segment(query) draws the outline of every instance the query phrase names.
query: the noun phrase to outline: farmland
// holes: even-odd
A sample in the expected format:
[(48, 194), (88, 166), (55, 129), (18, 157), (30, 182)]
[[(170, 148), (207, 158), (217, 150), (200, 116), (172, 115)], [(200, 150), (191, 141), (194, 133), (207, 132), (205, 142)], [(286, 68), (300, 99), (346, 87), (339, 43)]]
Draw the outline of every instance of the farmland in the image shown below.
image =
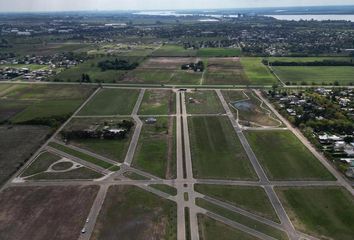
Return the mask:
[(184, 49), (183, 47), (175, 45), (166, 45), (162, 46), (152, 53), (152, 56), (165, 57), (165, 56), (176, 57), (187, 57), (196, 56), (197, 52), (196, 50)]
[(241, 65), (242, 65), (246, 75), (252, 85), (271, 85), (275, 83), (277, 83), (277, 79), (273, 76), (268, 68), (262, 64), (261, 60), (263, 60), (261, 58), (257, 58), (243, 57), (245, 58), (241, 58)]

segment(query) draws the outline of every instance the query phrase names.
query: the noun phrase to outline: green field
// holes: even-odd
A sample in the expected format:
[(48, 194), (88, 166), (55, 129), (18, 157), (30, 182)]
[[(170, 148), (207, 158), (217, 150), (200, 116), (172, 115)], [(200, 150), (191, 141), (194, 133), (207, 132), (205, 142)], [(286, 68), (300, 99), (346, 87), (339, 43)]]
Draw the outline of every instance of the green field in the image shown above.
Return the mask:
[(346, 61), (350, 62), (353, 58), (347, 57), (270, 57), (268, 58), (264, 58), (272, 62), (276, 61), (283, 62), (308, 62), (323, 61), (327, 60), (336, 61)]
[(49, 152), (44, 152), (42, 153), (36, 157), (35, 161), (29, 166), (21, 176), (24, 177), (25, 177), (43, 172), (47, 170), (51, 164), (52, 164), (60, 160), (61, 158), (60, 156), (53, 154)]
[(264, 190), (260, 187), (236, 186), (209, 185), (197, 184), (199, 185), (195, 185), (195, 190), (201, 193), (206, 195), (231, 204), (235, 206), (254, 213), (277, 222), (280, 222)]
[(37, 174), (28, 178), (28, 179), (33, 180), (71, 180), (69, 179), (78, 180), (76, 179), (84, 180), (88, 180), (97, 179), (103, 177), (103, 175), (99, 173), (85, 167), (81, 167), (70, 171), (64, 172), (45, 172)]
[(109, 189), (103, 205), (99, 215), (92, 235), (91, 240), (106, 239), (104, 240), (127, 239), (143, 240), (148, 239), (154, 239), (177, 240), (177, 221), (176, 204), (170, 201), (161, 198), (153, 194), (134, 186), (111, 186)]
[(235, 212), (230, 211), (226, 209), (213, 204), (203, 199), (199, 198), (196, 199), (196, 204), (201, 207), (209, 211), (222, 216), (231, 220), (246, 226), (252, 229), (254, 229), (267, 235), (276, 239), (283, 240), (287, 240), (288, 238), (286, 233), (278, 229), (272, 227), (268, 225), (245, 216)]
[(237, 48), (202, 48), (197, 51), (197, 56), (200, 57), (236, 57), (240, 56), (241, 52), (241, 49)]
[(129, 89), (101, 89), (97, 94), (90, 102), (86, 104), (84, 108), (79, 112), (79, 115), (84, 116), (89, 116), (93, 115), (97, 116), (104, 115), (102, 116), (113, 115), (130, 115), (136, 103), (139, 94), (139, 90)]
[(295, 83), (300, 85), (305, 84), (312, 85), (310, 84), (323, 85), (333, 84), (337, 81), (339, 85), (347, 85), (354, 84), (354, 67), (348, 66), (274, 66), (273, 68), (275, 72), (282, 81), (286, 83)]
[(236, 229), (230, 227), (220, 222), (218, 222), (210, 218), (200, 214), (198, 216), (199, 234), (201, 239), (206, 240), (216, 240), (214, 239), (223, 240), (233, 240), (237, 239), (248, 240), (258, 240), (258, 238), (248, 234)]
[(297, 229), (322, 239), (332, 239), (349, 240), (353, 239), (354, 233), (353, 223), (354, 221), (354, 203), (353, 196), (348, 192), (345, 189), (332, 187), (307, 187), (305, 188), (277, 188), (277, 192), (290, 218)]
[(144, 97), (139, 110), (139, 114), (142, 115), (166, 115), (175, 113), (175, 93), (169, 90), (156, 90), (148, 89), (150, 90), (146, 90)]
[(225, 110), (224, 110), (220, 101), (215, 91), (206, 91), (202, 90), (204, 91), (198, 91), (188, 92), (185, 97), (186, 97), (186, 102), (187, 112), (190, 114), (212, 114), (225, 113)]
[(173, 187), (167, 186), (169, 185), (157, 184), (151, 184), (153, 185), (148, 185), (150, 186), (161, 191), (171, 195), (174, 196), (178, 195), (177, 194), (177, 189)]
[(252, 148), (265, 171), (270, 180), (334, 180), (334, 178), (319, 161), (300, 141), (294, 134), (289, 131), (247, 131), (245, 134)]
[(244, 69), (245, 73), (247, 77), (251, 83), (251, 85), (271, 85), (278, 82), (278, 81), (272, 74), (268, 68), (262, 64), (262, 58), (252, 57), (245, 57), (241, 58), (241, 63)]
[(242, 179), (253, 180), (257, 178), (245, 152), (228, 118), (224, 117), (190, 117), (188, 120), (191, 145), (191, 149), (194, 177), (198, 178), (236, 179)]
[(143, 127), (138, 144), (136, 152), (134, 156), (133, 166), (150, 173), (161, 178), (166, 178), (170, 179), (176, 177), (175, 142), (175, 129), (174, 125), (175, 119), (171, 118), (163, 117), (165, 118), (157, 118), (157, 123), (151, 124), (144, 123)]
[(153, 56), (172, 57), (177, 57), (188, 56), (186, 57), (196, 56), (197, 52), (196, 50), (184, 49), (183, 47), (176, 45), (165, 45), (160, 48), (159, 48), (150, 55)]

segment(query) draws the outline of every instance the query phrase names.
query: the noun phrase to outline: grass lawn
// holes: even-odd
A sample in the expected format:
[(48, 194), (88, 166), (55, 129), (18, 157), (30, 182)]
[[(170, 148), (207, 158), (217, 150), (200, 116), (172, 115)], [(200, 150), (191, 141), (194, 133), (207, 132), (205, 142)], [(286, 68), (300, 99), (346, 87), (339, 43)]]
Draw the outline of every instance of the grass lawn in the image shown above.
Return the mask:
[(252, 57), (244, 57), (246, 58), (241, 58), (241, 63), (248, 78), (251, 83), (251, 85), (271, 85), (278, 82), (278, 81), (272, 74), (268, 68), (262, 64), (262, 58)]
[(253, 180), (257, 178), (250, 162), (238, 138), (227, 117), (190, 117), (188, 120), (191, 145), (194, 178), (236, 179)]
[(230, 104), (230, 107), (235, 117), (239, 116), (239, 121), (241, 125), (254, 127), (265, 126), (274, 127), (281, 126), (282, 124), (271, 111), (266, 105), (262, 104), (262, 102), (254, 95), (252, 91), (248, 91), (224, 91), (222, 92), (225, 99)]
[(337, 81), (341, 85), (347, 85), (354, 84), (354, 67), (346, 66), (293, 66), (275, 66), (273, 68), (281, 80), (286, 83), (287, 82), (301, 84), (305, 83), (310, 85), (314, 83), (318, 85), (325, 84), (333, 84)]
[(200, 57), (235, 57), (240, 56), (241, 52), (241, 49), (239, 48), (202, 48), (197, 51), (197, 56)]
[(201, 239), (206, 240), (216, 240), (214, 239), (223, 240), (233, 240), (237, 239), (248, 240), (258, 240), (258, 238), (241, 231), (237, 229), (232, 228), (222, 223), (200, 214), (198, 214), (198, 218), (199, 234)]
[(25, 171), (25, 172), (20, 176), (25, 177), (39, 173), (46, 171), (49, 167), (49, 166), (58, 161), (63, 157), (58, 156), (49, 152), (44, 152), (42, 153), (36, 157), (36, 159)]
[(151, 56), (170, 57), (182, 57), (186, 56), (187, 57), (191, 57), (196, 56), (197, 52), (197, 50), (184, 49), (182, 46), (174, 45), (165, 45), (163, 46), (152, 53)]
[(101, 167), (107, 169), (113, 166), (113, 165), (104, 161), (91, 156), (73, 149), (69, 147), (53, 142), (49, 143), (49, 146), (54, 148), (58, 150), (66, 153), (70, 155), (78, 158), (96, 165)]
[(159, 184), (151, 184), (153, 185), (148, 185), (150, 186), (161, 191), (169, 194), (173, 196), (176, 196), (177, 194), (177, 189), (173, 187), (167, 186), (169, 185)]
[(139, 114), (142, 115), (163, 115), (174, 114), (175, 112), (175, 93), (169, 90), (158, 90), (148, 89), (150, 90), (146, 90), (142, 103), (139, 110)]
[(201, 207), (209, 211), (217, 214), (236, 222), (263, 233), (276, 239), (283, 240), (284, 240), (288, 239), (287, 234), (284, 232), (268, 225), (252, 219), (238, 213), (230, 211), (226, 209), (210, 203), (203, 199), (199, 198), (196, 199), (196, 204)]
[(177, 240), (177, 220), (176, 205), (174, 202), (163, 199), (153, 194), (134, 186), (111, 186), (109, 189), (103, 205), (99, 215), (92, 235), (91, 240), (96, 240), (100, 239), (111, 240), (119, 239), (124, 240), (134, 239), (137, 240), (154, 239)]
[(212, 114), (225, 113), (225, 111), (215, 91), (206, 91), (202, 90), (204, 91), (196, 91), (190, 92), (186, 94), (186, 102), (187, 112), (190, 114)]
[(278, 188), (276, 189), (284, 206), (288, 213), (290, 218), (298, 230), (314, 235), (322, 239), (332, 239), (349, 240), (353, 239), (354, 233), (353, 223), (354, 221), (354, 200), (352, 195), (343, 188), (331, 187), (307, 187), (305, 188)]
[(97, 116), (102, 115), (130, 115), (136, 103), (140, 91), (133, 89), (103, 89), (80, 111), (79, 115), (89, 115), (87, 116), (93, 115)]
[(209, 185), (197, 184), (199, 185), (195, 185), (195, 190), (201, 193), (206, 195), (231, 204), (243, 209), (254, 213), (277, 222), (280, 222), (264, 190), (260, 187), (236, 186)]
[(252, 148), (265, 171), (270, 180), (334, 180), (334, 178), (325, 168), (300, 141), (294, 134), (289, 131), (247, 131), (245, 134)]
[(75, 179), (86, 180), (97, 179), (103, 177), (103, 175), (99, 173), (85, 167), (81, 167), (67, 172), (44, 172), (30, 177), (27, 179), (34, 180), (64, 180)]
[(162, 118), (157, 118), (157, 124), (148, 124), (144, 123), (134, 158), (133, 165), (140, 169), (148, 172), (157, 176), (161, 178), (174, 178), (176, 174), (175, 145), (175, 134), (174, 130), (175, 122), (175, 118), (169, 118), (166, 117)]

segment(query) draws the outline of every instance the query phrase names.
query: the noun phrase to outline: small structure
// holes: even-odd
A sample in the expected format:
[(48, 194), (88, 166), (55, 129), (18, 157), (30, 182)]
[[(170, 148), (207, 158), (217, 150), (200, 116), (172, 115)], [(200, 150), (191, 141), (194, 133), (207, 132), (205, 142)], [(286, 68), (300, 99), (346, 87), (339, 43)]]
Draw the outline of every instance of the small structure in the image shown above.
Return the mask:
[(151, 117), (148, 118), (144, 121), (148, 124), (154, 124), (158, 121), (156, 120), (158, 119)]

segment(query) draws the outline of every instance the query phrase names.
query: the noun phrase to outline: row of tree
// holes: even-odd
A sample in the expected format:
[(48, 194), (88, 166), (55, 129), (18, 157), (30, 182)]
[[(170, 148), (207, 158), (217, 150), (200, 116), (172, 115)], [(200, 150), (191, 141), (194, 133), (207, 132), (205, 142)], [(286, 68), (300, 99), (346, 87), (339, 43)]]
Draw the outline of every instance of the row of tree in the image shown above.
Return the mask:
[(114, 60), (105, 60), (98, 63), (98, 67), (101, 68), (102, 71), (111, 70), (132, 70), (136, 68), (139, 64), (136, 62), (131, 63), (125, 60), (117, 59), (117, 58)]

